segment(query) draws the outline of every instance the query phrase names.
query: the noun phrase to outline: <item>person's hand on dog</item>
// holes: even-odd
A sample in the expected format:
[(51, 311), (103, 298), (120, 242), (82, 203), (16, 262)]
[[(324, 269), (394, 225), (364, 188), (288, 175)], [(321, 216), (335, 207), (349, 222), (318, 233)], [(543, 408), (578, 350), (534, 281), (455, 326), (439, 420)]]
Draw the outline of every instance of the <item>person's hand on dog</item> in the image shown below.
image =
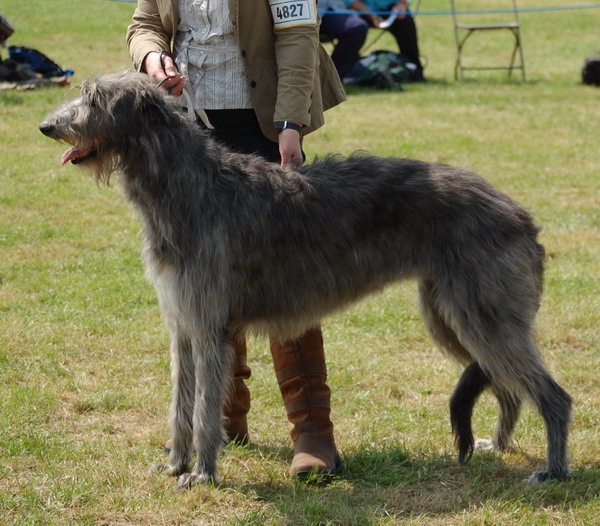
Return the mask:
[(300, 141), (300, 134), (298, 131), (291, 129), (285, 129), (280, 132), (278, 140), (280, 156), (281, 156), (281, 166), (291, 165), (291, 167), (296, 168), (302, 165), (303, 161), (302, 151)]
[(178, 72), (173, 60), (167, 53), (151, 52), (146, 55), (144, 62), (144, 68), (147, 74), (157, 82), (164, 89), (169, 90), (171, 95), (177, 96), (181, 95), (186, 84), (186, 78)]

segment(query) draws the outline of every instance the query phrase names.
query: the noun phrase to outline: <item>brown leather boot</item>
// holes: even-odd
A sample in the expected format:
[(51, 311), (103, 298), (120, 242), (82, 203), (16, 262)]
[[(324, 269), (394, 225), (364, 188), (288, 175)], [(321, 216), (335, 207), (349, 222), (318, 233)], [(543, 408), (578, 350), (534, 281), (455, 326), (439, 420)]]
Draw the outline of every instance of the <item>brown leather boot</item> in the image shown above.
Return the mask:
[(241, 338), (237, 338), (230, 342), (235, 352), (233, 368), (233, 389), (232, 396), (229, 401), (224, 410), (224, 415), (226, 418), (224, 425), (229, 441), (239, 444), (244, 444), (249, 441), (248, 432), (247, 414), (250, 409), (250, 392), (244, 381), (249, 379), (251, 371), (247, 364), (247, 348), (245, 339)]
[[(232, 395), (224, 409), (224, 413), (225, 418), (224, 425), (229, 442), (233, 442), (237, 444), (245, 444), (249, 442), (248, 431), (247, 414), (250, 409), (250, 392), (244, 381), (249, 379), (252, 370), (247, 366), (247, 348), (245, 339), (241, 338), (235, 338), (230, 341), (235, 353), (232, 371), (233, 377), (233, 388)], [(169, 453), (172, 442), (170, 438), (165, 444), (164, 450)]]
[(290, 468), (290, 477), (307, 478), (311, 475), (334, 475), (340, 464), (340, 458), (336, 448), (333, 433), (333, 425), (330, 419), (330, 390), (326, 383), (327, 373), (321, 328), (315, 328), (308, 331), (296, 339), (283, 342), (271, 342), (271, 350), (275, 369), (280, 389), (290, 422), (295, 426), (290, 433), (294, 444), (294, 454)]

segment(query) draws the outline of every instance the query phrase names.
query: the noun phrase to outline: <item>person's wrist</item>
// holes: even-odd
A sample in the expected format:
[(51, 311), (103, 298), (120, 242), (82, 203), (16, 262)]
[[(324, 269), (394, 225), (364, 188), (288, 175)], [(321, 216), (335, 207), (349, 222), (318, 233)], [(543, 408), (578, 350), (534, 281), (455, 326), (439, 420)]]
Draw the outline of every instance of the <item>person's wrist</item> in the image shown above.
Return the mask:
[(149, 74), (153, 73), (156, 68), (160, 65), (160, 53), (157, 51), (149, 51), (145, 56), (142, 63), (143, 67), (143, 71)]
[(281, 131), (289, 129), (296, 131), (300, 134), (302, 131), (303, 126), (297, 122), (286, 120), (282, 121), (278, 121), (274, 122), (274, 127), (281, 132)]
[(154, 60), (158, 59), (159, 61), (160, 53), (161, 52), (155, 51), (151, 51), (147, 53), (144, 58), (144, 63), (148, 61), (149, 60)]

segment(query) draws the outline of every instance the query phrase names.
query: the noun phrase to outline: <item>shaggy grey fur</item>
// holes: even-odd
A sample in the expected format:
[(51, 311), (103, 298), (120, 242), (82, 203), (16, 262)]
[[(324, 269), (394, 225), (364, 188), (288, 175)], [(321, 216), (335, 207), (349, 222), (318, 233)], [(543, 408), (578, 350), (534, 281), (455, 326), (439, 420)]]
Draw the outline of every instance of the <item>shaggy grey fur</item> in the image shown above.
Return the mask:
[[(472, 408), (479, 393), (489, 385), (500, 402), (500, 418), (494, 439), (476, 444), (485, 448), (507, 449), (524, 398), (531, 399), (544, 417), (548, 439), (548, 464), (546, 470), (532, 474), (530, 481), (567, 477), (567, 439), (571, 398), (548, 374), (534, 341), (532, 326), (542, 292), (543, 248), (536, 240), (538, 231), (527, 212), (476, 174), (446, 165), (362, 154), (345, 158), (330, 156), (293, 171), (268, 163), (257, 156), (234, 154), (218, 144), (182, 115), (177, 101), (154, 86), (145, 75), (127, 72), (99, 77), (83, 84), (80, 97), (58, 109), (39, 127), (45, 135), (75, 145), (64, 158), (91, 168), (98, 180), (108, 183), (112, 172), (119, 172), (125, 194), (140, 213), (144, 234), (143, 260), (157, 291), (162, 313), (171, 334), (173, 395), (170, 416), (173, 445), (165, 470), (178, 477), (182, 487), (217, 479), (217, 457), (224, 441), (222, 414), (229, 386), (232, 351), (226, 343), (232, 334), (255, 330), (277, 338), (295, 337), (329, 313), (400, 279), (413, 278), (418, 280), (422, 313), (429, 333), (446, 354), (467, 366), (451, 402), (453, 424), (462, 462), (467, 460), (473, 449), (470, 421)], [(192, 450), (197, 454), (195, 468), (187, 473)]]

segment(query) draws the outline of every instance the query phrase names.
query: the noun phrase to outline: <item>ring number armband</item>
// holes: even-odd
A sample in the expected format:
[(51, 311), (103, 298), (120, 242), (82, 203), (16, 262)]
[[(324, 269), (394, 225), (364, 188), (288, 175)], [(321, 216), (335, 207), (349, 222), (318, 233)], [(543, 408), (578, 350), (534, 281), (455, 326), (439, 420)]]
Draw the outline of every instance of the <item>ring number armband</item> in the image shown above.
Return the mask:
[(294, 130), (300, 133), (302, 132), (302, 126), (294, 122), (285, 120), (286, 121), (277, 121), (274, 123), (274, 127), (279, 130), (290, 129)]
[(318, 24), (318, 14), (315, 0), (269, 0), (273, 21), (274, 29), (279, 30), (302, 25), (314, 25)]

